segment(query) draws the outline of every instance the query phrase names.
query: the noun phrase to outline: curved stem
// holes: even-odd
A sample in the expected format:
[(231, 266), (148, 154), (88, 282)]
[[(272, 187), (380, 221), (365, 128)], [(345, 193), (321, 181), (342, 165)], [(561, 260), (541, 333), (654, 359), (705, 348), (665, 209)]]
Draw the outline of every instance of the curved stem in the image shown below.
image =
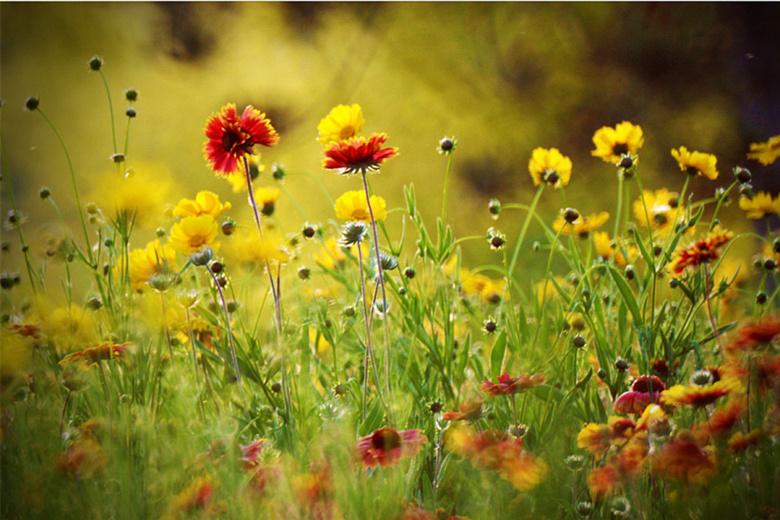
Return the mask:
[(108, 97), (110, 118), (111, 118), (111, 126), (113, 142), (113, 146), (114, 154), (118, 153), (117, 152), (116, 136), (114, 116), (112, 99), (106, 77), (101, 69), (99, 71), (105, 87), (107, 96)]

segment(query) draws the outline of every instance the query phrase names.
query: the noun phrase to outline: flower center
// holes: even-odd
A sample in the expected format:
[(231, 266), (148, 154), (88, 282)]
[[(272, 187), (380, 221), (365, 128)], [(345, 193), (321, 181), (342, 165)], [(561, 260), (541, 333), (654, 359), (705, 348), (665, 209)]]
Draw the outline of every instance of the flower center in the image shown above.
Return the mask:
[(613, 155), (620, 156), (629, 152), (628, 145), (625, 143), (616, 143), (613, 148)]
[(395, 448), (401, 447), (401, 437), (395, 430), (388, 428), (375, 432), (371, 439), (371, 447), (376, 450), (380, 450), (389, 451)]
[(251, 152), (253, 145), (253, 143), (249, 135), (244, 132), (239, 128), (227, 128), (224, 133), (222, 139), (222, 145), (224, 150), (229, 153), (239, 155)]

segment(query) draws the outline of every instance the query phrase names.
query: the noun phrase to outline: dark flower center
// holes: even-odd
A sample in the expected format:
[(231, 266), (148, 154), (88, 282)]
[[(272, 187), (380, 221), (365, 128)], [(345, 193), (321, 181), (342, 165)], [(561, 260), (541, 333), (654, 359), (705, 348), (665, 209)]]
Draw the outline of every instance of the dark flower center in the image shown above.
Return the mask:
[(621, 156), (621, 155), (625, 154), (629, 151), (628, 147), (626, 143), (617, 143), (613, 148), (613, 155)]
[(239, 128), (227, 128), (224, 133), (222, 139), (222, 145), (224, 150), (229, 153), (234, 154), (250, 153), (254, 144), (249, 136)]
[(401, 448), (401, 438), (397, 431), (387, 428), (375, 432), (371, 439), (371, 447), (376, 450), (380, 450), (389, 451), (395, 448)]

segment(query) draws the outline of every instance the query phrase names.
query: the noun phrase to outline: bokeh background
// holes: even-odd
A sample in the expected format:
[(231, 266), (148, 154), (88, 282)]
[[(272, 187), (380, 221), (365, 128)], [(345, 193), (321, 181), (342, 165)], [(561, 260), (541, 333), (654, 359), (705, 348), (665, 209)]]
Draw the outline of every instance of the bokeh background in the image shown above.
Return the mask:
[[(267, 173), (257, 182), (268, 186), (271, 163), (283, 163), (291, 172), (307, 171), (319, 177), (332, 197), (359, 186), (357, 181), (322, 171), (316, 125), (336, 103), (360, 103), (367, 121), (366, 132), (385, 131), (401, 154), (370, 179), (374, 190), (393, 207), (404, 206), (403, 185), (414, 183), (422, 212), (431, 226), (440, 211), (446, 159), (435, 148), (444, 135), (458, 138), (448, 212), (456, 236), (482, 234), (493, 224), (514, 238), (522, 221), (519, 213), (504, 215), (494, 223), (486, 210), (489, 199), (529, 203), (535, 190), (526, 168), (534, 147), (557, 147), (575, 162), (566, 202), (584, 213), (606, 210), (613, 214), (617, 192), (616, 169), (591, 156), (593, 131), (628, 119), (646, 132), (640, 167), (646, 189), (680, 189), (683, 179), (669, 151), (680, 146), (717, 154), (721, 179), (693, 183), (695, 199), (711, 196), (716, 187), (731, 184), (731, 169), (740, 163), (754, 171), (756, 189), (778, 190), (778, 163), (765, 168), (744, 158), (750, 144), (780, 133), (780, 8), (778, 3), (436, 3), (0, 3), (2, 128), (5, 158), (3, 175), (10, 174), (33, 247), (55, 218), (52, 208), (38, 198), (39, 187), (49, 186), (79, 238), (67, 164), (54, 134), (40, 115), (22, 110), (27, 96), (40, 96), (41, 107), (59, 128), (72, 156), (85, 203), (102, 177), (115, 174), (109, 107), (101, 77), (88, 69), (89, 58), (100, 55), (111, 92), (120, 149), (125, 137), (125, 88), (136, 88), (140, 94), (131, 128), (127, 166), (152, 169), (156, 177), (170, 180), (169, 203), (207, 188), (234, 202), (235, 216), (246, 210), (243, 198), (209, 171), (201, 153), (205, 120), (227, 102), (253, 105), (266, 112), (281, 135), (279, 147), (261, 152)], [(324, 221), (335, 216), (309, 175), (290, 175), (284, 185), (312, 221)], [(288, 232), (298, 230), (305, 218), (282, 197), (277, 214)], [(483, 243), (465, 251), (466, 262), (474, 265), (495, 258)], [(562, 201), (551, 194), (542, 201), (552, 218)], [(139, 231), (134, 247), (141, 247), (154, 231), (154, 223)], [(18, 247), (16, 235), (4, 229), (3, 239)], [(3, 216), (10, 209), (3, 182)], [(401, 221), (400, 214), (390, 219), (391, 228)]]

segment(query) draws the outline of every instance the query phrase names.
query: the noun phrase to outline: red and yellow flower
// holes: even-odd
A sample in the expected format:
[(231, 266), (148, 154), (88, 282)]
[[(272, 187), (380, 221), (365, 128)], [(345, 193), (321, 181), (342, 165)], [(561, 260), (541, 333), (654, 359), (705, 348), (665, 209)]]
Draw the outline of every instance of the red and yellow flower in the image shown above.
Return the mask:
[(422, 444), (427, 441), (427, 436), (421, 435), (420, 430), (407, 430), (401, 431), (391, 428), (382, 428), (359, 440), (357, 444), (358, 453), (364, 465), (372, 468), (378, 465), (385, 467), (394, 464), (403, 457), (411, 457), (422, 449)]
[(522, 374), (517, 377), (510, 377), (507, 372), (505, 372), (497, 378), (498, 383), (493, 383), (489, 381), (482, 381), (481, 386), (482, 390), (486, 392), (491, 396), (507, 395), (511, 395), (523, 392), (541, 385), (545, 381), (545, 377), (542, 373), (532, 374)]
[(223, 107), (220, 114), (212, 115), (208, 120), (204, 131), (207, 139), (203, 149), (207, 162), (216, 174), (227, 177), (235, 173), (244, 173), (243, 158), (254, 153), (255, 144), (270, 147), (275, 145), (279, 139), (279, 135), (263, 113), (251, 106), (247, 106), (239, 118), (235, 104), (230, 103)]
[(669, 266), (670, 271), (675, 275), (680, 275), (688, 268), (697, 268), (702, 264), (717, 260), (720, 256), (720, 248), (727, 243), (734, 237), (733, 232), (722, 229), (717, 225), (706, 237), (687, 247), (680, 249), (674, 253), (674, 257)]
[(361, 136), (351, 138), (345, 141), (332, 142), (324, 151), (323, 168), (329, 170), (339, 170), (340, 174), (364, 173), (370, 171), (376, 171), (388, 159), (398, 155), (398, 149), (390, 147), (382, 148), (388, 137), (385, 133), (374, 134), (367, 139)]

